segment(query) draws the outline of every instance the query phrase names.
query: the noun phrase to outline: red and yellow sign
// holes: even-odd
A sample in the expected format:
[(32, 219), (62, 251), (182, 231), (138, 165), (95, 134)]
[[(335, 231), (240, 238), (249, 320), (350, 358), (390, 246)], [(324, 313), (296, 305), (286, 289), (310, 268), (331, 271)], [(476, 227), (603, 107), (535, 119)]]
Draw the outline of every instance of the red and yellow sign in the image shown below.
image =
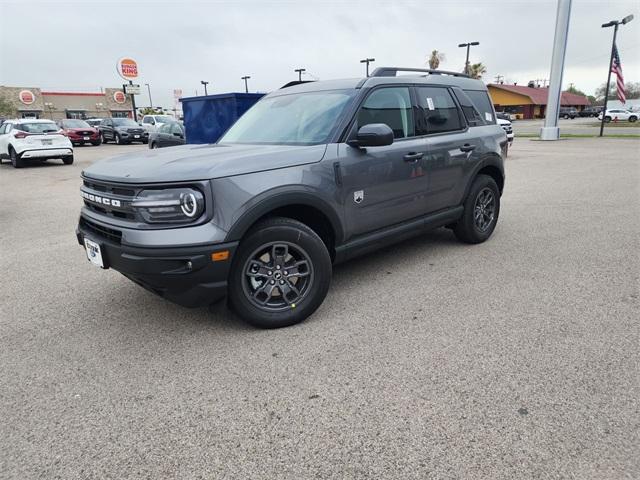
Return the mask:
[(117, 90), (119, 91), (115, 91), (113, 95), (114, 101), (119, 104), (122, 104), (126, 102), (126, 96), (124, 92)]
[(134, 59), (125, 57), (118, 60), (117, 65), (117, 72), (123, 79), (128, 80), (132, 80), (138, 78), (138, 68), (137, 63)]
[(20, 101), (21, 102), (26, 105), (30, 105), (34, 103), (35, 101), (35, 95), (29, 90), (23, 90), (21, 91), (20, 91), (18, 96)]

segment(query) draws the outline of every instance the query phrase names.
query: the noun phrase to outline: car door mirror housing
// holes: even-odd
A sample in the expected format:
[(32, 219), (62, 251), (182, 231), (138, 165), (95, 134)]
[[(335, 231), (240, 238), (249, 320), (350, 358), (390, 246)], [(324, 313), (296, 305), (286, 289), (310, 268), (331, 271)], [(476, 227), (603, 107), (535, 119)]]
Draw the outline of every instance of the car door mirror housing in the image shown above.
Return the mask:
[(347, 141), (347, 144), (355, 148), (382, 146), (387, 146), (392, 144), (394, 140), (394, 134), (392, 130), (388, 125), (381, 123), (374, 124), (368, 124), (361, 127), (358, 131), (355, 138)]

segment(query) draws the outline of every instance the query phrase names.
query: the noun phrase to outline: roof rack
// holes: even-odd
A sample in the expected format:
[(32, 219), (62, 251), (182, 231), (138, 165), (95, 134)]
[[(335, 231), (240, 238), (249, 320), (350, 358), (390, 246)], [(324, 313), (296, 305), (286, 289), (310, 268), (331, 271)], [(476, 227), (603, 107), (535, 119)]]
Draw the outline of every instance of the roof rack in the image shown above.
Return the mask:
[(432, 75), (448, 75), (458, 77), (472, 78), (467, 75), (463, 73), (449, 71), (429, 69), (410, 68), (392, 67), (378, 67), (372, 72), (371, 77), (392, 77), (397, 76), (397, 72), (409, 72), (426, 73)]

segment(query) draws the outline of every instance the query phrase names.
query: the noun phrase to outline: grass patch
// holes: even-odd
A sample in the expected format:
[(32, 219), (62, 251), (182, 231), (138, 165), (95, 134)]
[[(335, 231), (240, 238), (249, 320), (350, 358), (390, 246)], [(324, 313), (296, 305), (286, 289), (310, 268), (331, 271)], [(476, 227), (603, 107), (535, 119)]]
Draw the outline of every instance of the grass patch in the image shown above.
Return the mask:
[[(629, 128), (634, 127), (638, 128), (640, 126), (637, 122), (633, 122), (623, 121), (615, 122), (611, 121), (613, 122), (605, 123), (605, 128)], [(598, 122), (599, 123), (595, 123), (583, 124), (590, 127), (597, 127), (599, 128), (601, 124)]]
[[(565, 134), (561, 133), (559, 138), (598, 138), (598, 134), (575, 134), (567, 133)], [(640, 134), (625, 134), (617, 133), (609, 134), (605, 133), (602, 137), (611, 138), (630, 138), (634, 139), (636, 138), (640, 138)], [(531, 133), (516, 134), (516, 138), (539, 138), (539, 134)]]

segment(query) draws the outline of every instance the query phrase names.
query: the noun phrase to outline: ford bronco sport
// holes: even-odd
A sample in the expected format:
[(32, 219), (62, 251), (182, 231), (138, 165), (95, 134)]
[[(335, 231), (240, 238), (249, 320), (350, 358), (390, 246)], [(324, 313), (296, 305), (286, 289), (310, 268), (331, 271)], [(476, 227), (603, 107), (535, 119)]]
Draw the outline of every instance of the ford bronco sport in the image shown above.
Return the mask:
[[(457, 73), (416, 69), (378, 68), (368, 78), (312, 82), (285, 88), (267, 95), (239, 119), (216, 144), (183, 146), (130, 153), (95, 163), (83, 172), (81, 194), (84, 201), (76, 234), (91, 263), (119, 271), (133, 281), (167, 299), (186, 306), (210, 305), (227, 295), (230, 306), (241, 317), (256, 326), (270, 328), (288, 326), (304, 320), (320, 306), (329, 290), (333, 264), (434, 228), (448, 226), (463, 243), (478, 243), (489, 239), (497, 223), (504, 184), (503, 158), (507, 148), (506, 133), (495, 121), (495, 113), (484, 84)], [(404, 70), (412, 74), (398, 76)]]

